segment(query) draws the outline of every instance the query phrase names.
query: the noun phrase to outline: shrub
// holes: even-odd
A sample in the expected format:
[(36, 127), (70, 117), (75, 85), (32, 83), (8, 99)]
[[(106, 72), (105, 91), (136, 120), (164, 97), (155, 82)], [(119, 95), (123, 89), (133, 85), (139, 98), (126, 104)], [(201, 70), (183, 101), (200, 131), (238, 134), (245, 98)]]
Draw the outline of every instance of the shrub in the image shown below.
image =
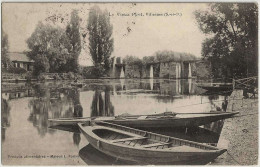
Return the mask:
[(95, 74), (94, 69), (95, 71), (94, 66), (90, 66), (92, 67), (84, 67), (82, 71), (82, 74), (83, 78), (89, 79), (92, 78), (90, 79), (97, 78), (97, 76)]
[(96, 78), (102, 77), (105, 73), (105, 70), (103, 66), (101, 65), (97, 65), (93, 67), (90, 72), (92, 73), (90, 74)]
[(75, 73), (75, 80), (76, 78), (79, 79), (83, 79), (82, 75), (80, 74)]
[(46, 80), (46, 76), (44, 74), (40, 74), (38, 77), (38, 80), (42, 81)]
[(25, 69), (18, 67), (11, 67), (9, 68), (4, 70), (3, 72), (5, 72), (17, 74), (23, 74), (27, 72)]
[(55, 80), (61, 80), (61, 78), (58, 74), (54, 74), (53, 77)]
[(69, 72), (68, 75), (68, 79), (72, 80), (75, 79), (75, 74), (73, 72)]
[(26, 75), (25, 78), (27, 81), (31, 81), (32, 77), (31, 75)]
[(59, 78), (63, 80), (65, 80), (67, 78), (65, 77), (64, 76), (61, 72), (59, 75), (58, 73)]

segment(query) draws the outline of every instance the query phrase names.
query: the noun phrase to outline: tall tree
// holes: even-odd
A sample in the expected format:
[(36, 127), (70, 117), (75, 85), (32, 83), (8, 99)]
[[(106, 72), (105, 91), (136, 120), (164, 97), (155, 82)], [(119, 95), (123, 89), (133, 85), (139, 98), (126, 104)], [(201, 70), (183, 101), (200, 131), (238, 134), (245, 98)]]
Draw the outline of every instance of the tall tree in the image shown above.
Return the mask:
[(9, 46), (8, 39), (8, 35), (4, 32), (2, 30), (3, 34), (2, 32), (1, 47), (1, 58), (2, 64), (5, 64), (3, 65), (7, 66), (11, 63), (10, 62), (7, 52), (8, 54)]
[(67, 67), (68, 71), (78, 72), (79, 68), (78, 62), (78, 58), (80, 54), (81, 50), (81, 41), (79, 28), (80, 24), (80, 18), (79, 18), (77, 10), (73, 10), (71, 14), (71, 18), (70, 23), (67, 25), (66, 29), (66, 33), (69, 39), (70, 46), (68, 51), (71, 56), (72, 57), (68, 60)]
[(87, 29), (89, 33), (89, 48), (93, 63), (99, 73), (96, 75), (102, 75), (104, 74), (100, 74), (105, 70), (101, 70), (103, 69), (108, 70), (110, 66), (110, 59), (109, 59), (113, 50), (113, 39), (112, 37), (113, 27), (110, 23), (110, 19), (107, 11), (102, 11), (99, 7), (95, 6), (91, 8), (89, 15)]
[[(210, 5), (211, 11), (196, 11), (195, 14), (198, 23), (202, 32), (211, 36), (211, 38), (207, 38), (204, 42), (202, 48), (202, 56), (205, 58), (210, 60), (215, 74), (216, 75), (220, 72), (225, 76), (245, 76), (249, 74), (256, 75), (258, 70), (258, 32), (257, 34), (258, 26), (258, 9), (257, 4), (251, 3), (214, 3)], [(221, 70), (217, 70), (218, 67)]]
[[(33, 60), (39, 64), (41, 68), (40, 67), (41, 71), (35, 71), (35, 73), (44, 72), (65, 72), (67, 67), (66, 65), (68, 60), (70, 57), (68, 50), (70, 47), (69, 41), (63, 29), (59, 28), (52, 27), (52, 26), (48, 24), (46, 25), (40, 22), (37, 26), (35, 30), (32, 34), (27, 40), (27, 44), (30, 51), (28, 52), (28, 56)], [(38, 68), (34, 69), (37, 70)]]

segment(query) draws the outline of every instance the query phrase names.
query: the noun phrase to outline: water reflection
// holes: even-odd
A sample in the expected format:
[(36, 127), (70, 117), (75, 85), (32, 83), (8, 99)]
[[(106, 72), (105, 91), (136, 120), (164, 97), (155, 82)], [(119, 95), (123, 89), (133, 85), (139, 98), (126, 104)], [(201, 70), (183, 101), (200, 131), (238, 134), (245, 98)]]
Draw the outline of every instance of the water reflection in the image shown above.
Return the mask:
[(95, 89), (95, 93), (93, 97), (91, 108), (91, 117), (104, 116), (114, 116), (114, 107), (110, 100), (110, 90), (108, 86), (106, 86), (105, 89), (104, 94), (102, 94), (102, 91), (97, 89), (96, 91)]
[(99, 151), (89, 144), (88, 145), (84, 147), (79, 151), (79, 155), (84, 162), (89, 165), (139, 165), (132, 162), (128, 162), (120, 160), (118, 160), (115, 158), (103, 153)]
[(1, 130), (2, 142), (6, 141), (5, 140), (5, 136), (7, 128), (10, 127), (10, 106), (7, 100), (6, 99), (2, 99), (1, 102)]
[[(189, 79), (183, 80), (179, 79), (173, 80), (165, 80), (151, 79), (145, 80), (133, 79), (129, 80), (125, 79), (119, 80), (87, 81), (86, 86), (80, 89), (71, 87), (70, 84), (59, 82), (51, 82), (28, 84), (11, 84), (2, 86), (1, 126), (2, 130), (2, 141), (6, 143), (8, 134), (6, 132), (10, 126), (12, 118), (12, 128), (20, 128), (16, 122), (21, 121), (17, 114), (11, 114), (12, 108), (19, 108), (19, 103), (26, 103), (26, 110), (22, 110), (22, 114), (26, 117), (24, 125), (28, 122), (30, 130), (35, 131), (42, 140), (50, 135), (57, 134), (61, 137), (65, 135), (60, 131), (48, 128), (50, 126), (48, 122), (48, 118), (83, 117), (112, 116), (127, 113), (135, 115), (142, 114), (151, 114), (163, 112), (167, 110), (177, 112), (209, 112), (210, 110), (217, 111), (226, 111), (227, 101), (227, 95), (201, 95), (204, 91), (197, 88), (193, 79)], [(147, 129), (151, 131), (172, 136), (194, 141), (213, 144), (218, 142), (220, 134), (224, 121), (220, 121), (195, 129), (180, 129), (176, 130), (170, 129)], [(84, 141), (78, 130), (70, 127), (65, 127), (59, 126), (55, 128), (70, 131), (69, 138), (72, 142), (72, 146), (79, 149)], [(89, 159), (95, 155), (88, 151), (94, 151), (88, 147), (84, 149), (87, 153)], [(203, 102), (203, 104), (189, 107), (179, 108), (178, 107), (200, 103)], [(103, 160), (103, 156), (98, 153), (97, 157)], [(94, 163), (93, 158), (91, 161), (87, 160), (89, 164)], [(42, 141), (34, 141), (39, 144)], [(26, 148), (29, 152), (31, 148)], [(112, 164), (119, 163), (113, 161)], [(49, 142), (56, 139), (52, 138)], [(23, 136), (20, 136), (22, 141)], [(18, 103), (11, 103), (14, 101)]]
[(53, 89), (47, 89), (39, 85), (38, 84), (35, 88), (35, 93), (36, 91), (34, 98), (29, 101), (30, 114), (28, 120), (28, 121), (32, 122), (34, 126), (38, 131), (41, 136), (45, 136), (45, 135), (48, 131), (48, 119), (50, 118), (73, 117), (82, 117), (83, 115), (83, 109), (81, 104), (80, 103), (80, 95), (79, 90), (75, 89), (59, 89), (61, 90)]

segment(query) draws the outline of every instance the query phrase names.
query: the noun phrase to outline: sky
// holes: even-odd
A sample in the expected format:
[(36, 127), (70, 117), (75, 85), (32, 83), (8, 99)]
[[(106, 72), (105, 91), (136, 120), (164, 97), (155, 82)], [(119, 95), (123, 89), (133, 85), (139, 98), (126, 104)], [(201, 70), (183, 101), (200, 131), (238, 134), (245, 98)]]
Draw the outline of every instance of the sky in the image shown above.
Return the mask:
[[(206, 3), (2, 3), (2, 28), (4, 32), (8, 34), (9, 46), (9, 52), (20, 52), (27, 51), (28, 49), (26, 41), (34, 31), (38, 22), (40, 21), (46, 24), (52, 24), (64, 28), (70, 20), (70, 12), (75, 9), (78, 10), (79, 16), (81, 18), (80, 27), (80, 33), (87, 33), (86, 29), (89, 10), (92, 6), (97, 5), (103, 10), (107, 10), (110, 15), (110, 21), (113, 26), (114, 50), (111, 56), (120, 57), (124, 57), (127, 55), (132, 55), (140, 58), (153, 55), (156, 51), (169, 50), (179, 52), (191, 53), (197, 57), (201, 57), (201, 49), (202, 43), (206, 36), (200, 31), (193, 12), (196, 10), (206, 10), (208, 6)], [(85, 43), (79, 57), (79, 63), (82, 65), (92, 65), (91, 57), (88, 50), (88, 46)], [(54, 19), (53, 15), (56, 18), (64, 18), (64, 20)], [(88, 38), (82, 39), (87, 43)], [(134, 15), (133, 13), (142, 14), (143, 15)], [(149, 14), (155, 14), (152, 16)]]

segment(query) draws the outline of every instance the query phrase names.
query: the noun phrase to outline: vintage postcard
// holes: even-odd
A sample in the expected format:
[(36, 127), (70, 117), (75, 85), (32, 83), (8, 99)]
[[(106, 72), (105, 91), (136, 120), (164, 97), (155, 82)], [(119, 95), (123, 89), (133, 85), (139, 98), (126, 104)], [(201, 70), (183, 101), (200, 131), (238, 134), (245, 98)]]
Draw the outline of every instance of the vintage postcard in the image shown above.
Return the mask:
[(93, 3), (17, 3), (4, 2), (2, 4), (1, 55), (1, 165), (73, 165), (222, 165), (258, 165), (258, 3), (241, 3), (236, 2), (222, 3)]

